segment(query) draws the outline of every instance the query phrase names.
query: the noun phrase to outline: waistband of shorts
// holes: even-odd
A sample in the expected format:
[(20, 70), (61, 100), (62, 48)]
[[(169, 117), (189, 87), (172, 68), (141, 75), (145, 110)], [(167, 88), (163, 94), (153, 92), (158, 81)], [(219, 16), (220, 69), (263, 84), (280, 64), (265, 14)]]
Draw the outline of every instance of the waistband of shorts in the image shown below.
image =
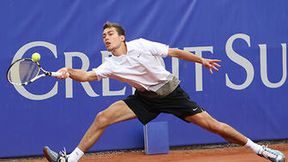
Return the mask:
[(169, 80), (157, 90), (155, 92), (153, 91), (138, 91), (136, 90), (138, 94), (140, 94), (142, 96), (149, 98), (162, 98), (169, 95), (170, 94), (179, 86), (180, 82), (180, 80), (176, 77), (173, 75), (171, 80)]

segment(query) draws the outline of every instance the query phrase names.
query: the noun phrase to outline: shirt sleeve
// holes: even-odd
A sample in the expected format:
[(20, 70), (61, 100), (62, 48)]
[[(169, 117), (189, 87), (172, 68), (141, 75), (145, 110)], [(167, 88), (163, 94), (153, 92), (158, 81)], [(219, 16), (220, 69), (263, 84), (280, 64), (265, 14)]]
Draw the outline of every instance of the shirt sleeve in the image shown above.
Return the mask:
[(101, 64), (101, 65), (96, 68), (91, 69), (95, 72), (98, 79), (99, 80), (103, 79), (101, 78), (105, 78), (109, 77), (109, 76), (112, 72), (112, 71), (109, 67), (108, 61), (105, 62)]
[(165, 57), (169, 54), (168, 53), (169, 46), (165, 44), (157, 42), (150, 41), (142, 38), (141, 37), (138, 41), (139, 43), (145, 51), (149, 51), (152, 55), (157, 56)]

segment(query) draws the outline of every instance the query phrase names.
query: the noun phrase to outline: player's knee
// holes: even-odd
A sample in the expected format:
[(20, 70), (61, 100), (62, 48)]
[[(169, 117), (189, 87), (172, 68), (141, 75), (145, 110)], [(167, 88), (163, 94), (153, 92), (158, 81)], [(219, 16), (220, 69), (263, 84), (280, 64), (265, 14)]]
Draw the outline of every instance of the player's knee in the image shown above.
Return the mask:
[(108, 113), (100, 112), (99, 112), (96, 117), (94, 123), (94, 125), (100, 128), (104, 128), (108, 126), (109, 124), (109, 118), (107, 114)]

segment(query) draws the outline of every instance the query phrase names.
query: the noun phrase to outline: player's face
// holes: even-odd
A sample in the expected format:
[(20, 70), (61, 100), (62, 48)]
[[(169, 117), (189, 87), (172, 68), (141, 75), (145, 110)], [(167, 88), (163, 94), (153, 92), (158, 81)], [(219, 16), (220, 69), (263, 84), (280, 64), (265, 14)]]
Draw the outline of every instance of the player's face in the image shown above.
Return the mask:
[(119, 35), (114, 27), (110, 27), (112, 28), (106, 28), (103, 32), (102, 37), (103, 35), (103, 41), (107, 50), (111, 52), (115, 51), (116, 49), (120, 48), (121, 44), (125, 39), (126, 38), (122, 35)]

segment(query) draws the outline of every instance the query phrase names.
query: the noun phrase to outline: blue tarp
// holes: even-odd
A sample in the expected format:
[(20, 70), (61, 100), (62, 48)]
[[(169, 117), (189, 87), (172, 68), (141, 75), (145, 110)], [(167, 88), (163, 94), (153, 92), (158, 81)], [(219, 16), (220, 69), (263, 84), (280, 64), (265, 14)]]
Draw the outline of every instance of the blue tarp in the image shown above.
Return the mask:
[[(40, 63), (48, 70), (56, 70), (64, 66), (89, 70), (100, 65), (107, 53), (102, 42), (102, 25), (107, 21), (118, 22), (125, 27), (127, 33), (126, 40), (130, 40), (142, 37), (151, 40), (167, 44), (172, 48), (185, 49), (207, 58), (214, 58), (221, 59), (222, 68), (219, 72), (212, 75), (205, 69), (200, 66), (190, 62), (165, 57), (166, 68), (182, 80), (181, 85), (193, 99), (201, 105), (215, 118), (231, 125), (244, 134), (254, 140), (283, 139), (288, 138), (287, 120), (288, 113), (287, 102), (287, 53), (288, 31), (288, 1), (282, 0), (277, 1), (245, 0), (238, 1), (216, 0), (156, 0), (135, 1), (131, 0), (109, 0), (105, 1), (95, 0), (73, 0), (27, 1), (6, 0), (0, 2), (0, 65), (1, 82), (0, 135), (0, 157), (42, 155), (42, 146), (47, 145), (58, 151), (65, 146), (68, 152), (73, 150), (77, 145), (97, 113), (104, 109), (112, 103), (132, 93), (132, 88), (126, 84), (111, 80), (81, 84), (72, 80), (60, 81), (50, 78), (44, 78), (24, 88), (14, 87), (7, 82), (5, 77), (7, 69), (13, 60), (23, 57), (31, 57), (32, 53), (39, 52), (42, 56)], [(108, 128), (98, 142), (90, 151), (95, 151), (136, 148), (143, 148), (143, 127), (137, 119), (113, 125)], [(155, 121), (168, 121), (169, 127), (169, 142), (171, 146), (224, 142), (223, 139), (198, 127), (184, 122), (173, 116), (164, 114), (158, 117)]]

